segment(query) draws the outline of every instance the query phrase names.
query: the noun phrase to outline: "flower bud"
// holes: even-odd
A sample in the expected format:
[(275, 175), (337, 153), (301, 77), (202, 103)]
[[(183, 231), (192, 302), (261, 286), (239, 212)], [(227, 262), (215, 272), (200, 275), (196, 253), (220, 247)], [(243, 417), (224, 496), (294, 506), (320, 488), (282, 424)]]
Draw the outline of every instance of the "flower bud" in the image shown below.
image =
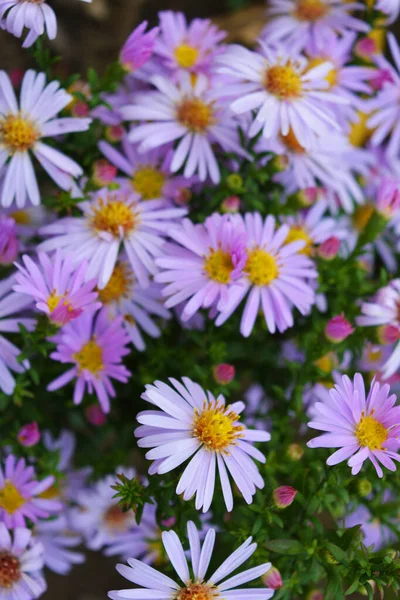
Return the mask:
[(365, 37), (358, 41), (354, 48), (355, 54), (359, 57), (367, 60), (371, 58), (378, 50), (377, 44), (375, 40), (369, 37)]
[(12, 84), (14, 88), (18, 88), (22, 82), (24, 75), (24, 70), (16, 68), (12, 69), (9, 75)]
[(307, 595), (306, 600), (324, 600), (324, 596), (321, 590), (313, 590)]
[(383, 178), (379, 186), (377, 194), (377, 212), (387, 220), (391, 219), (400, 207), (400, 182), (387, 179), (388, 178)]
[(345, 319), (343, 315), (339, 315), (332, 318), (327, 324), (325, 328), (325, 334), (328, 340), (334, 343), (339, 343), (345, 340), (348, 336), (352, 334), (355, 330), (347, 319)]
[(322, 258), (326, 260), (331, 260), (337, 256), (340, 246), (340, 241), (336, 236), (332, 236), (324, 241), (318, 248), (318, 255)]
[(112, 126), (108, 126), (105, 130), (105, 136), (108, 141), (112, 143), (116, 143), (120, 141), (123, 137), (125, 133), (125, 132), (124, 128), (120, 125), (110, 125)]
[(237, 196), (232, 196), (226, 197), (221, 206), (222, 212), (227, 213), (236, 213), (239, 211), (240, 207), (240, 198)]
[(186, 188), (179, 188), (174, 194), (174, 200), (177, 205), (182, 206), (187, 206), (189, 203), (192, 197), (192, 193), (190, 189)]
[(390, 345), (396, 342), (400, 339), (400, 330), (397, 326), (391, 325), (383, 325), (377, 329), (377, 334), (379, 342), (384, 345)]
[(302, 458), (304, 454), (304, 450), (301, 445), (300, 445), (296, 443), (291, 443), (293, 444), (290, 444), (287, 450), (287, 453), (288, 457), (294, 461), (298, 461)]
[(299, 203), (303, 206), (308, 207), (314, 204), (320, 197), (322, 191), (321, 188), (315, 187), (309, 187), (303, 189), (298, 192), (297, 197)]
[(393, 78), (389, 70), (384, 68), (376, 69), (376, 75), (370, 80), (370, 84), (373, 89), (377, 91), (381, 90), (386, 82), (393, 83)]
[(176, 522), (176, 517), (172, 516), (171, 517), (161, 520), (161, 524), (166, 528), (173, 528)]
[(93, 171), (92, 180), (99, 188), (106, 187), (115, 179), (117, 172), (117, 168), (104, 159), (100, 159), (95, 161), (93, 165)]
[(93, 425), (98, 426), (103, 426), (106, 422), (106, 417), (100, 406), (97, 404), (93, 404), (86, 408), (86, 416), (88, 421)]
[(228, 364), (220, 364), (215, 366), (213, 370), (213, 375), (216, 382), (222, 385), (226, 385), (230, 383), (234, 379), (235, 375), (235, 366)]
[(40, 431), (36, 422), (32, 422), (32, 423), (24, 425), (21, 429), (18, 434), (18, 440), (20, 444), (26, 447), (30, 447), (36, 445), (40, 441), (41, 435)]
[(88, 104), (82, 101), (79, 100), (75, 102), (71, 108), (71, 114), (75, 117), (80, 118), (84, 117), (88, 117), (89, 113), (89, 108)]
[(280, 486), (273, 491), (273, 498), (276, 506), (281, 509), (286, 508), (291, 505), (295, 497), (298, 493), (296, 489), (290, 486)]
[(147, 21), (145, 21), (135, 28), (126, 41), (121, 50), (120, 55), (120, 62), (123, 68), (129, 73), (135, 72), (145, 64), (151, 57), (154, 51), (158, 29), (157, 27), (147, 32), (145, 31), (147, 26)]
[(357, 484), (357, 488), (360, 496), (362, 497), (366, 497), (371, 493), (372, 489), (372, 484), (366, 479), (360, 479)]
[(226, 181), (228, 186), (232, 191), (239, 192), (242, 190), (243, 182), (243, 180), (241, 176), (237, 173), (232, 173), (227, 177)]
[(282, 588), (283, 584), (282, 578), (280, 572), (273, 565), (262, 578), (263, 582), (268, 588), (276, 590)]

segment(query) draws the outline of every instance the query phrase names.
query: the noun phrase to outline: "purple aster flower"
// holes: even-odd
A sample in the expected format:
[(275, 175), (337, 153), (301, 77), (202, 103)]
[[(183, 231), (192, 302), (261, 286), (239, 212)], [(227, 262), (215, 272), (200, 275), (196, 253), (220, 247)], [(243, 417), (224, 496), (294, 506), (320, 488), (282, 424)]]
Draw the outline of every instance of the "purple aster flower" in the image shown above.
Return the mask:
[(33, 319), (14, 316), (30, 306), (32, 300), (23, 295), (12, 292), (12, 288), (15, 281), (13, 276), (0, 282), (0, 388), (5, 394), (10, 395), (13, 393), (15, 386), (15, 381), (11, 371), (18, 373), (24, 372), (29, 367), (29, 363), (26, 359), (22, 363), (18, 362), (17, 358), (20, 353), (19, 349), (2, 335), (2, 333), (16, 333), (20, 330), (19, 326), (22, 325), (31, 331), (34, 327), (35, 322)]
[(212, 66), (214, 58), (225, 49), (218, 44), (227, 36), (225, 32), (220, 30), (208, 19), (194, 19), (189, 25), (183, 12), (161, 11), (159, 15), (160, 33), (155, 50), (164, 67), (173, 72), (184, 70), (193, 73), (208, 72)]
[[(2, 24), (0, 20), (0, 25), (15, 36), (21, 38), (25, 27), (29, 30), (22, 47), (26, 48), (31, 46), (36, 41), (38, 37), (46, 32), (50, 40), (55, 38), (57, 34), (57, 24), (55, 12), (49, 4), (44, 0), (0, 0), (0, 19), (5, 18)], [(80, 0), (88, 3), (93, 0)]]
[(165, 202), (157, 200), (140, 201), (138, 195), (124, 190), (111, 190), (104, 188), (94, 194), (91, 201), (82, 202), (79, 207), (82, 212), (82, 217), (66, 217), (42, 228), (40, 234), (52, 237), (39, 245), (39, 250), (50, 251), (59, 248), (66, 254), (70, 253), (76, 265), (84, 260), (88, 261), (87, 279), (98, 278), (98, 285), (101, 290), (106, 286), (114, 270), (121, 244), (123, 245), (136, 278), (142, 287), (149, 286), (149, 274), (153, 275), (157, 272), (154, 257), (161, 255), (161, 247), (164, 243), (166, 232), (174, 222), (184, 216), (188, 211), (183, 208), (165, 207)]
[(364, 10), (364, 4), (355, 2), (343, 2), (339, 0), (270, 0), (268, 10), (269, 21), (262, 33), (262, 38), (270, 44), (283, 41), (289, 47), (303, 48), (311, 44), (321, 46), (331, 33), (338, 33), (342, 35), (349, 31), (360, 32), (366, 32), (370, 29), (367, 23), (351, 15), (354, 10)]
[(18, 271), (15, 276), (16, 285), (13, 286), (14, 291), (24, 294), (34, 299), (37, 309), (47, 314), (50, 320), (61, 327), (81, 315), (85, 311), (97, 311), (101, 306), (101, 302), (96, 302), (98, 295), (94, 289), (97, 282), (95, 278), (85, 283), (85, 278), (88, 265), (86, 261), (81, 262), (79, 266), (75, 268), (71, 256), (67, 255), (63, 260), (59, 248), (51, 259), (46, 253), (38, 252), (39, 264), (35, 263), (27, 254), (22, 257), (23, 265), (16, 263)]
[(192, 568), (190, 573), (184, 549), (177, 535), (174, 531), (163, 532), (162, 539), (165, 551), (174, 569), (181, 580), (179, 584), (146, 564), (133, 558), (128, 559), (129, 567), (121, 564), (116, 567), (120, 574), (131, 582), (139, 586), (145, 586), (135, 590), (129, 589), (108, 592), (109, 597), (113, 600), (123, 600), (135, 597), (132, 593), (137, 592), (137, 598), (151, 598), (155, 600), (174, 598), (178, 600), (192, 600), (197, 599), (212, 600), (217, 597), (235, 598), (239, 600), (251, 600), (255, 597), (259, 600), (268, 600), (274, 595), (274, 590), (265, 587), (240, 589), (238, 587), (256, 579), (265, 574), (270, 569), (271, 564), (267, 563), (254, 567), (227, 579), (230, 574), (238, 569), (256, 550), (257, 544), (253, 543), (250, 536), (234, 553), (229, 556), (211, 576), (206, 576), (211, 561), (215, 543), (216, 533), (213, 528), (208, 531), (202, 546), (200, 540), (199, 532), (193, 522), (189, 521), (187, 525), (187, 532), (189, 541), (191, 564)]
[(46, 589), (46, 583), (42, 572), (43, 564), (43, 548), (40, 543), (35, 542), (32, 537), (32, 533), (29, 529), (23, 528), (18, 528), (11, 534), (8, 530), (5, 524), (1, 521), (0, 526), (0, 586), (2, 599), (7, 600), (19, 599), (30, 600), (36, 599), (43, 594)]
[(120, 62), (126, 71), (133, 73), (142, 67), (150, 59), (153, 54), (156, 40), (159, 29), (157, 26), (146, 33), (146, 30), (148, 23), (145, 21), (135, 28), (126, 41), (121, 50), (120, 55)]
[(400, 461), (398, 451), (400, 444), (400, 407), (395, 407), (396, 399), (395, 394), (389, 395), (390, 389), (388, 384), (380, 385), (374, 379), (367, 397), (365, 390), (363, 378), (358, 372), (354, 377), (353, 383), (346, 375), (330, 390), (329, 397), (325, 401), (316, 403), (314, 407), (313, 421), (307, 423), (309, 427), (327, 432), (307, 442), (310, 448), (340, 448), (327, 459), (327, 465), (335, 465), (347, 459), (353, 475), (359, 474), (365, 460), (369, 459), (374, 466), (379, 477), (383, 477), (383, 472), (379, 463), (391, 471), (397, 470), (394, 461)]
[(144, 152), (164, 145), (170, 142), (180, 140), (174, 152), (170, 168), (174, 174), (184, 166), (184, 177), (191, 177), (197, 173), (201, 182), (209, 176), (216, 185), (220, 180), (220, 170), (212, 147), (214, 143), (226, 152), (235, 152), (242, 156), (245, 154), (240, 144), (237, 130), (238, 124), (229, 110), (227, 103), (223, 98), (223, 89), (210, 87), (210, 80), (203, 74), (198, 75), (193, 86), (189, 73), (181, 73), (176, 84), (169, 79), (158, 75), (151, 78), (150, 82), (156, 87), (158, 91), (150, 91), (136, 94), (133, 103), (121, 109), (124, 119), (133, 121), (142, 120), (147, 122), (131, 128), (129, 139), (133, 142), (140, 142), (139, 152)]
[(305, 56), (289, 50), (285, 47), (270, 47), (260, 41), (260, 50), (256, 52), (237, 45), (230, 46), (229, 50), (218, 59), (221, 66), (218, 71), (231, 77), (234, 83), (226, 85), (226, 93), (234, 98), (231, 108), (236, 114), (250, 114), (253, 110), (257, 111), (256, 117), (252, 120), (248, 136), (253, 137), (262, 131), (262, 135), (267, 139), (276, 140), (280, 134), (286, 136), (292, 130), (300, 145), (307, 148), (313, 145), (316, 136), (326, 135), (334, 129), (340, 130), (335, 114), (332, 110), (332, 105), (348, 103), (348, 100), (333, 91), (328, 90), (329, 84), (326, 78), (332, 68), (332, 63), (325, 62), (313, 67)]
[(69, 527), (67, 517), (64, 513), (55, 519), (43, 520), (39, 520), (34, 529), (34, 537), (35, 541), (40, 542), (43, 548), (43, 552), (44, 566), (50, 570), (60, 575), (68, 575), (74, 565), (81, 564), (85, 561), (85, 555), (74, 549), (81, 544), (81, 537), (77, 534), (72, 532)]
[(144, 200), (162, 200), (176, 201), (179, 194), (184, 190), (188, 190), (194, 182), (195, 178), (189, 178), (171, 174), (170, 168), (173, 155), (173, 150), (167, 146), (143, 153), (139, 153), (136, 146), (130, 142), (126, 135), (122, 140), (122, 154), (111, 145), (104, 141), (100, 142), (99, 148), (109, 161), (128, 177), (127, 185)]
[(26, 526), (29, 521), (34, 523), (40, 518), (47, 518), (52, 514), (61, 510), (62, 506), (58, 501), (41, 497), (54, 483), (54, 476), (48, 476), (39, 482), (35, 478), (35, 469), (31, 466), (27, 466), (24, 458), (18, 459), (10, 453), (4, 461), (4, 466), (0, 466), (0, 519), (10, 529)]
[(135, 436), (139, 438), (138, 447), (151, 448), (146, 455), (147, 459), (154, 461), (149, 470), (150, 474), (164, 474), (176, 468), (193, 456), (183, 472), (176, 490), (178, 495), (183, 494), (184, 500), (189, 500), (196, 495), (196, 509), (203, 509), (204, 514), (209, 510), (214, 493), (216, 475), (218, 471), (227, 510), (231, 513), (233, 506), (233, 498), (228, 471), (246, 501), (250, 505), (257, 488), (263, 489), (264, 482), (252, 459), (265, 463), (265, 457), (261, 452), (252, 446), (251, 442), (269, 441), (271, 435), (265, 431), (247, 429), (245, 425), (240, 423), (240, 413), (246, 408), (242, 401), (227, 406), (222, 395), (215, 398), (210, 392), (206, 392), (197, 384), (185, 377), (182, 383), (170, 377), (173, 387), (159, 381), (147, 386), (142, 398), (161, 410), (144, 411), (138, 414), (137, 419), (141, 426), (135, 430)]
[(292, 311), (294, 306), (304, 315), (308, 314), (315, 301), (315, 294), (307, 279), (316, 279), (317, 273), (313, 262), (301, 252), (305, 245), (305, 241), (299, 240), (286, 244), (290, 229), (288, 225), (282, 225), (276, 230), (275, 218), (270, 215), (263, 221), (259, 213), (247, 213), (244, 217), (244, 225), (247, 231), (248, 240), (247, 251), (247, 260), (242, 277), (229, 288), (227, 301), (216, 320), (217, 326), (222, 325), (233, 313), (249, 292), (241, 322), (240, 330), (243, 336), (248, 337), (252, 332), (259, 310), (262, 309), (268, 329), (272, 334), (278, 329), (281, 333), (294, 324)]
[[(34, 155), (48, 174), (61, 189), (69, 191), (76, 185), (73, 178), (80, 176), (83, 172), (79, 165), (55, 148), (43, 143), (42, 139), (72, 132), (87, 131), (92, 119), (84, 118), (57, 118), (57, 114), (70, 103), (73, 98), (54, 81), (47, 85), (45, 73), (38, 73), (30, 70), (25, 73), (21, 89), (19, 106), (8, 75), (4, 71), (0, 71), (0, 170), (5, 164), (5, 174), (0, 193), (0, 204), (7, 208), (15, 201), (20, 209), (28, 201), (35, 205), (40, 204), (40, 194), (30, 155)], [(40, 8), (33, 4), (27, 3), (34, 8)]]
[(110, 379), (115, 379), (124, 383), (128, 381), (130, 373), (122, 363), (122, 357), (130, 353), (127, 347), (129, 339), (122, 325), (122, 317), (117, 318), (111, 323), (106, 312), (103, 308), (96, 317), (92, 314), (84, 313), (77, 319), (65, 326), (56, 337), (57, 349), (50, 355), (52, 359), (65, 364), (70, 363), (75, 365), (48, 385), (47, 390), (53, 391), (63, 387), (72, 380), (76, 379), (73, 397), (74, 404), (81, 404), (86, 388), (89, 394), (95, 393), (104, 412), (108, 413), (110, 409), (110, 396), (115, 398), (115, 391)]
[(363, 544), (368, 548), (373, 546), (373, 551), (377, 551), (393, 542), (395, 542), (397, 538), (393, 531), (386, 525), (377, 518), (373, 518), (372, 514), (365, 505), (360, 505), (352, 512), (346, 516), (344, 523), (346, 528), (351, 528), (361, 524), (361, 530), (363, 537)]
[(11, 265), (18, 256), (19, 246), (16, 229), (16, 224), (14, 219), (3, 214), (4, 215), (0, 215), (0, 265)]
[(123, 317), (123, 325), (133, 344), (137, 350), (143, 351), (146, 347), (142, 332), (154, 338), (160, 337), (161, 330), (154, 320), (153, 316), (165, 319), (171, 319), (171, 314), (163, 305), (162, 301), (161, 286), (151, 281), (149, 287), (143, 289), (136, 281), (132, 270), (128, 262), (120, 260), (116, 265), (110, 279), (105, 288), (99, 291), (99, 298), (107, 310), (109, 317), (112, 319), (119, 315)]
[(189, 320), (201, 307), (208, 308), (215, 306), (222, 308), (227, 300), (229, 286), (241, 276), (247, 259), (246, 249), (247, 235), (241, 219), (226, 215), (222, 216), (215, 213), (202, 224), (193, 224), (189, 219), (185, 219), (179, 228), (173, 228), (169, 231), (169, 235), (176, 243), (167, 245), (165, 255), (157, 260), (157, 265), (163, 270), (156, 276), (155, 280), (166, 285), (161, 294), (168, 297), (165, 305), (169, 308), (177, 305), (183, 301), (187, 302), (182, 314), (182, 320)]
[(400, 11), (400, 0), (376, 0), (375, 4), (375, 8), (383, 13), (388, 16), (388, 23), (393, 23), (398, 18)]

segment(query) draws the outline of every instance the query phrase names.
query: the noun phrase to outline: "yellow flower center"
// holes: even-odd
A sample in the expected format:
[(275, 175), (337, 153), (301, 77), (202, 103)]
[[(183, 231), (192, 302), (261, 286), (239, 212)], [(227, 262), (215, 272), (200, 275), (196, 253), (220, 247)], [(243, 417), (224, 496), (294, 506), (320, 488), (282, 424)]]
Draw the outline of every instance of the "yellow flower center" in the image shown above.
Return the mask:
[(59, 488), (57, 484), (54, 484), (40, 494), (39, 495), (40, 498), (47, 499), (52, 499), (57, 498), (60, 496), (60, 492)]
[(203, 409), (200, 413), (197, 409), (193, 424), (193, 433), (210, 451), (224, 451), (231, 445), (235, 443), (238, 438), (242, 437), (244, 426), (235, 424), (240, 418), (235, 412), (233, 412), (230, 406), (226, 407), (222, 405), (214, 404), (209, 405), (205, 404)]
[[(20, 580), (21, 576), (20, 562), (18, 558), (17, 558), (7, 551), (2, 551), (4, 552), (0, 552), (0, 588), (11, 588), (13, 584), (14, 584)], [(6, 592), (6, 596), (8, 595)]]
[(142, 196), (143, 200), (149, 200), (159, 198), (161, 197), (164, 184), (166, 178), (164, 174), (158, 170), (150, 166), (145, 166), (137, 169), (132, 179), (132, 185), (135, 191)]
[(154, 561), (155, 565), (159, 566), (168, 562), (167, 555), (166, 555), (164, 547), (162, 543), (161, 530), (159, 530), (157, 536), (152, 539), (148, 539), (146, 540), (150, 553), (154, 555)]
[(372, 450), (378, 450), (382, 449), (382, 445), (387, 439), (387, 429), (378, 421), (372, 416), (363, 416), (356, 427), (355, 432), (357, 439), (362, 447), (367, 447)]
[(176, 60), (178, 64), (181, 68), (191, 68), (196, 63), (199, 53), (198, 49), (194, 47), (187, 44), (181, 44), (175, 48), (174, 55)]
[(30, 219), (29, 215), (26, 211), (22, 210), (18, 210), (10, 214), (11, 218), (13, 218), (16, 224), (21, 225), (27, 225), (30, 223)]
[(321, 0), (298, 0), (294, 13), (294, 16), (298, 19), (302, 21), (309, 21), (314, 22), (319, 20), (326, 16), (330, 10), (329, 5)]
[(288, 244), (292, 242), (300, 240), (305, 242), (305, 246), (297, 253), (302, 254), (309, 256), (311, 256), (313, 252), (313, 241), (305, 230), (300, 226), (293, 226), (290, 230), (284, 244)]
[[(329, 59), (321, 57), (316, 57), (311, 59), (310, 58), (307, 68), (307, 72), (320, 65), (326, 62), (329, 62)], [(333, 68), (326, 74), (325, 79), (331, 88), (337, 85), (337, 71)]]
[(212, 589), (208, 584), (193, 583), (178, 592), (177, 600), (211, 600), (215, 597)]
[(0, 120), (0, 144), (4, 145), (10, 153), (21, 152), (25, 152), (33, 148), (37, 140), (40, 136), (39, 132), (34, 124), (30, 121), (19, 115), (10, 115), (7, 117)]
[(314, 365), (325, 373), (330, 374), (334, 368), (338, 367), (338, 361), (336, 355), (333, 353), (327, 353), (314, 362)]
[(134, 280), (129, 268), (125, 262), (121, 262), (116, 265), (112, 274), (105, 288), (96, 291), (98, 291), (99, 300), (104, 304), (108, 304), (114, 301), (118, 302), (122, 298), (128, 296), (132, 287)]
[(355, 229), (359, 232), (361, 232), (365, 229), (369, 222), (374, 212), (374, 208), (371, 204), (368, 204), (357, 207), (352, 217), (353, 225)]
[(190, 99), (186, 97), (177, 108), (177, 119), (180, 123), (193, 132), (198, 133), (204, 133), (213, 122), (214, 121), (212, 107), (204, 102), (196, 98)]
[(248, 276), (252, 284), (261, 286), (268, 285), (279, 276), (279, 271), (275, 257), (266, 251), (259, 248), (255, 248), (249, 252), (247, 261), (244, 269)]
[(137, 223), (137, 218), (131, 206), (119, 200), (113, 200), (105, 203), (101, 200), (99, 202), (99, 206), (94, 209), (94, 214), (92, 218), (92, 225), (96, 231), (107, 232), (117, 237), (128, 234), (132, 231)]
[(74, 354), (73, 354), (72, 358), (76, 361), (78, 365), (79, 371), (87, 370), (96, 376), (104, 367), (103, 360), (103, 356), (101, 347), (92, 339), (82, 347), (80, 351)]
[(13, 514), (19, 509), (26, 503), (26, 499), (22, 496), (13, 484), (8, 480), (6, 480), (5, 485), (0, 491), (0, 507), (4, 509), (8, 514)]
[(286, 65), (276, 65), (268, 68), (265, 77), (265, 86), (267, 91), (281, 99), (291, 99), (299, 97), (302, 91), (302, 84), (300, 76), (298, 75), (289, 61)]
[(281, 138), (283, 142), (290, 152), (291, 151), (297, 153), (305, 153), (305, 149), (298, 141), (291, 127), (287, 135), (282, 135)]
[(381, 360), (383, 355), (382, 350), (378, 348), (379, 349), (371, 349), (367, 351), (367, 356), (369, 361), (373, 362), (377, 362)]
[(125, 529), (125, 525), (127, 521), (129, 514), (128, 512), (124, 512), (121, 507), (117, 505), (112, 505), (114, 506), (109, 507), (105, 513), (103, 518), (108, 527), (114, 531), (119, 532), (123, 532)]
[(234, 267), (233, 265), (231, 256), (229, 252), (225, 252), (221, 249), (217, 250), (212, 250), (208, 257), (206, 258), (204, 268), (209, 278), (222, 284), (226, 284), (229, 283), (231, 273)]
[(362, 147), (373, 131), (367, 127), (367, 122), (370, 118), (370, 114), (364, 113), (358, 111), (358, 122), (352, 124), (348, 138), (351, 144), (358, 147)]

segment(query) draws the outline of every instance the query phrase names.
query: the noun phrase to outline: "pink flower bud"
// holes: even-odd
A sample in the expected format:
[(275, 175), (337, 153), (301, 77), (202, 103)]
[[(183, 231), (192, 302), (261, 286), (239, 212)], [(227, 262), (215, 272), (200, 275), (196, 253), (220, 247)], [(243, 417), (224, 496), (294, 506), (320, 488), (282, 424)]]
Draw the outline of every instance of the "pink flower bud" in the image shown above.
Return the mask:
[(318, 255), (322, 258), (326, 260), (331, 260), (337, 256), (340, 246), (340, 241), (336, 236), (332, 236), (324, 241), (318, 248)]
[(88, 104), (82, 101), (79, 100), (75, 102), (71, 108), (71, 114), (76, 117), (87, 117), (89, 114), (89, 108)]
[(377, 70), (377, 74), (375, 75), (373, 79), (370, 80), (370, 83), (373, 89), (377, 91), (380, 91), (383, 87), (386, 82), (392, 83), (393, 79), (391, 74), (389, 70), (387, 69), (382, 68)]
[(276, 568), (272, 566), (266, 574), (262, 577), (263, 582), (268, 588), (276, 590), (282, 587), (283, 583), (282, 578), (280, 572)]
[(14, 219), (3, 215), (0, 218), (0, 264), (7, 265), (12, 264), (18, 256), (19, 244), (16, 232), (16, 224)]
[(176, 521), (176, 518), (173, 516), (170, 517), (161, 521), (162, 526), (167, 528), (171, 528), (175, 525)]
[(377, 194), (377, 201), (376, 206), (378, 213), (386, 219), (390, 220), (398, 210), (400, 207), (400, 181), (395, 181), (383, 178), (379, 186)]
[(310, 206), (314, 204), (319, 198), (322, 192), (321, 188), (315, 187), (310, 187), (302, 190), (298, 193), (298, 198), (300, 203), (304, 206)]
[(22, 82), (22, 80), (24, 76), (24, 71), (21, 69), (15, 68), (10, 72), (9, 76), (13, 87), (18, 88)]
[(400, 330), (397, 326), (391, 325), (384, 325), (379, 327), (377, 331), (378, 340), (379, 340), (381, 344), (388, 345), (394, 344), (396, 342), (400, 339)]
[(322, 591), (320, 590), (312, 590), (307, 596), (306, 600), (324, 600), (324, 596)]
[(92, 177), (93, 181), (99, 188), (106, 187), (112, 182), (113, 182), (117, 174), (117, 168), (104, 159), (98, 159), (93, 165), (93, 173)]
[(227, 213), (236, 213), (239, 211), (240, 207), (240, 198), (237, 196), (230, 196), (226, 198), (225, 199), (221, 206), (222, 212)]
[(155, 28), (146, 33), (147, 21), (145, 21), (136, 27), (123, 46), (120, 53), (120, 63), (127, 72), (131, 73), (137, 70), (145, 64), (151, 57), (153, 53), (157, 35), (158, 35), (158, 28)]
[(235, 376), (235, 366), (228, 364), (220, 364), (215, 366), (213, 370), (213, 375), (216, 382), (223, 385), (229, 384), (233, 380)]
[(273, 491), (273, 498), (275, 503), (278, 508), (285, 508), (291, 505), (295, 497), (298, 493), (296, 489), (290, 486), (280, 486)]
[(188, 205), (192, 197), (192, 193), (190, 189), (186, 188), (180, 188), (175, 192), (174, 196), (174, 200), (177, 205), (184, 206)]
[(355, 47), (355, 54), (360, 57), (366, 59), (370, 59), (374, 54), (378, 52), (377, 44), (376, 44), (375, 40), (369, 37), (365, 37), (358, 42)]
[(32, 422), (32, 423), (24, 425), (21, 429), (18, 434), (18, 440), (20, 444), (26, 447), (30, 447), (36, 445), (39, 441), (41, 437), (41, 434), (39, 430), (38, 426), (36, 422)]
[(106, 422), (106, 417), (100, 406), (96, 404), (91, 404), (86, 410), (86, 416), (88, 421), (93, 425), (98, 426), (103, 426)]
[(108, 126), (105, 130), (105, 135), (106, 139), (112, 143), (116, 143), (120, 141), (124, 136), (125, 132), (124, 128), (120, 125), (110, 125), (112, 126)]
[(347, 319), (345, 319), (343, 315), (339, 315), (332, 318), (327, 324), (325, 328), (325, 334), (328, 339), (329, 340), (334, 343), (339, 343), (346, 339), (350, 335), (355, 331), (355, 330)]

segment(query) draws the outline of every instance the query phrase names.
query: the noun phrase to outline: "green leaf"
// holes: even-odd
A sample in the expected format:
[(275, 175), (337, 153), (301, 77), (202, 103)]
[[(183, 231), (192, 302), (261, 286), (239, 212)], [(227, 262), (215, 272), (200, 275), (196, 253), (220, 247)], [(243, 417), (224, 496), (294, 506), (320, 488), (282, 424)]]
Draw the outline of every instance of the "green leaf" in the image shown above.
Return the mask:
[(265, 547), (270, 550), (279, 554), (295, 555), (304, 552), (304, 548), (300, 542), (296, 540), (286, 539), (278, 539), (274, 540), (271, 540), (265, 543)]
[(360, 585), (359, 582), (359, 577), (357, 576), (356, 578), (345, 592), (345, 596), (347, 596), (355, 592), (356, 592)]
[(373, 600), (374, 594), (373, 588), (372, 587), (369, 582), (366, 582), (364, 585), (365, 588), (368, 594), (368, 600)]
[(344, 597), (343, 594), (342, 586), (340, 578), (335, 575), (329, 581), (325, 591), (324, 600), (343, 600)]
[(326, 546), (327, 549), (337, 561), (347, 564), (348, 557), (347, 556), (346, 552), (345, 552), (340, 548), (334, 544), (330, 543), (327, 543)]

